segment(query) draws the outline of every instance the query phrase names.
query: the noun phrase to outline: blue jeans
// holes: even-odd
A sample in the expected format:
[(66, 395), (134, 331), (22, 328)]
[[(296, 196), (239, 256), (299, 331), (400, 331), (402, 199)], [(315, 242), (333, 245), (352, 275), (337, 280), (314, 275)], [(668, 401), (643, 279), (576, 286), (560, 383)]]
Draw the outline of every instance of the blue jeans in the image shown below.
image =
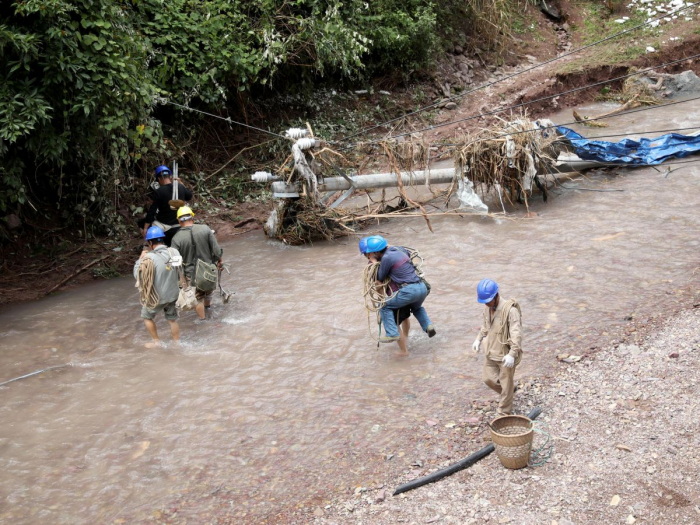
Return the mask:
[(396, 314), (395, 310), (405, 306), (410, 306), (413, 314), (420, 324), (424, 332), (431, 323), (426, 310), (421, 306), (427, 296), (427, 288), (423, 282), (418, 282), (407, 285), (399, 289), (398, 294), (386, 302), (385, 306), (380, 310), (380, 314), (385, 331), (387, 337), (398, 337), (399, 333), (396, 321)]

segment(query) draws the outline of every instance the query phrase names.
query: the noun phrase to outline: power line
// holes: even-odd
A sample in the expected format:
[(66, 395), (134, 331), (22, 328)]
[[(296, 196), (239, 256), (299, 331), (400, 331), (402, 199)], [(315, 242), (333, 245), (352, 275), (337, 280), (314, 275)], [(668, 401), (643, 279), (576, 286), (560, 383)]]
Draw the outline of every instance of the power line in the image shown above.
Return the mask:
[(425, 106), (407, 114), (391, 119), (359, 131), (343, 139), (343, 143), (353, 138), (392, 123), (438, 106), (446, 102), (460, 99), (475, 92), (505, 81), (553, 62), (616, 38), (620, 36), (646, 26), (650, 25), (654, 22), (691, 8), (697, 6), (700, 2), (697, 2), (693, 4), (689, 4), (670, 13), (666, 13), (654, 19), (650, 19), (646, 22), (617, 33), (605, 38), (563, 54), (541, 63), (491, 82), (485, 84), (461, 94), (452, 96), (435, 103)]
[(285, 140), (289, 140), (288, 138), (280, 134), (233, 120), (229, 117), (225, 117), (200, 110), (176, 103), (163, 98), (159, 98), (158, 101), (162, 103), (169, 104), (189, 111), (198, 113), (222, 120), (226, 121), (230, 124), (234, 124), (274, 136)]
[(594, 137), (590, 137), (588, 138), (584, 137), (580, 139), (573, 138), (561, 139), (556, 140), (558, 141), (566, 140), (571, 141), (578, 141), (585, 140), (594, 141), (603, 138), (625, 137), (629, 136), (645, 134), (668, 133), (680, 131), (686, 131), (696, 129), (700, 129), (700, 126), (695, 126), (691, 127), (675, 128), (670, 129), (654, 130), (633, 131), (631, 132), (615, 134), (598, 135)]
[[(594, 141), (601, 138), (624, 137), (645, 134), (667, 133), (681, 131), (700, 129), (700, 126), (693, 126), (691, 127), (676, 128), (657, 130), (650, 130), (632, 131), (624, 133), (614, 134), (598, 135), (594, 137), (584, 137), (580, 139), (570, 138), (557, 139), (553, 142), (572, 141), (578, 141), (585, 140)], [(506, 133), (478, 140), (489, 140), (500, 136), (534, 132), (535, 132), (553, 128), (550, 126), (524, 131), (516, 131), (512, 133)], [(448, 147), (458, 147), (458, 144), (450, 143), (442, 143), (441, 146)], [(557, 124), (555, 127), (570, 125), (565, 123), (566, 124)], [(580, 124), (580, 122), (574, 122), (574, 124)]]
[[(694, 55), (641, 70), (625, 75), (572, 89), (518, 104), (509, 106), (504, 108), (460, 119), (454, 120), (412, 131), (388, 137), (385, 141), (439, 128), (458, 123), (472, 120), (505, 112), (509, 110), (515, 109), (554, 98), (586, 89), (602, 85), (634, 76), (656, 69), (683, 62), (695, 58), (700, 57), (700, 53)], [(370, 141), (370, 143), (375, 143), (378, 141)]]
[[(617, 117), (655, 109), (662, 108), (679, 104), (700, 100), (700, 96), (693, 98), (657, 105), (640, 108), (610, 115), (590, 118), (585, 121), (605, 120)], [(479, 137), (470, 143), (474, 143), (497, 138), (502, 137), (517, 135), (542, 131), (568, 125), (581, 124), (577, 121), (540, 127), (536, 129), (507, 132), (495, 134), (488, 137)], [(692, 127), (686, 129), (698, 129), (698, 127)], [(453, 145), (453, 147), (457, 147), (457, 145)], [(565, 139), (557, 139), (561, 140)], [(581, 139), (573, 139), (577, 140)]]

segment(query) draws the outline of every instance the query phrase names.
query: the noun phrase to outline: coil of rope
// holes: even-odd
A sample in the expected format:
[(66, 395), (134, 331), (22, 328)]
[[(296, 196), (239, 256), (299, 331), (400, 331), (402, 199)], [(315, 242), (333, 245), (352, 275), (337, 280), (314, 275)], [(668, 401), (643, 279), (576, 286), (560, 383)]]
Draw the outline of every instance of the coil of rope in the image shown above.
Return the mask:
[(159, 304), (159, 297), (155, 288), (155, 265), (153, 260), (147, 257), (142, 260), (138, 270), (140, 302), (142, 306), (153, 309)]
[[(508, 341), (510, 340), (510, 326), (508, 322), (508, 318), (511, 308), (515, 307), (520, 315), (522, 316), (521, 311), (520, 307), (516, 300), (510, 298), (504, 305), (501, 311), (500, 315), (500, 319), (502, 328), (500, 333), (496, 335), (498, 335), (499, 343), (503, 345), (509, 345)], [(522, 317), (521, 318), (521, 324), (522, 322)]]
[[(375, 312), (378, 326), (379, 334), (381, 336), (381, 318), (379, 312), (385, 306), (386, 302), (393, 298), (398, 294), (398, 290), (393, 293), (388, 293), (390, 280), (388, 277), (382, 281), (380, 286), (377, 285), (380, 263), (370, 263), (364, 268), (362, 280), (363, 284), (363, 296), (367, 312), (368, 326), (371, 336), (372, 332), (370, 321), (370, 314)], [(418, 251), (414, 249), (406, 247), (399, 247), (408, 254), (418, 276), (422, 278), (423, 276), (422, 266), (424, 261)]]

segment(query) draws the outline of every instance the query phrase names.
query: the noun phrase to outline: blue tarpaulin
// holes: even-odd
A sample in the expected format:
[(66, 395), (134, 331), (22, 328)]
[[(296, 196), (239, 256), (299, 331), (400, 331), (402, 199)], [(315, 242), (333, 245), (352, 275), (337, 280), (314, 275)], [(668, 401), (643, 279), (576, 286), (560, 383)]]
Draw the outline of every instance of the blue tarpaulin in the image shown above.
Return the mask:
[(700, 136), (690, 136), (673, 133), (663, 135), (657, 138), (624, 139), (618, 142), (612, 142), (587, 139), (570, 129), (559, 125), (556, 130), (570, 141), (576, 154), (582, 159), (592, 161), (638, 165), (654, 165), (659, 164), (672, 157), (683, 157), (700, 152)]

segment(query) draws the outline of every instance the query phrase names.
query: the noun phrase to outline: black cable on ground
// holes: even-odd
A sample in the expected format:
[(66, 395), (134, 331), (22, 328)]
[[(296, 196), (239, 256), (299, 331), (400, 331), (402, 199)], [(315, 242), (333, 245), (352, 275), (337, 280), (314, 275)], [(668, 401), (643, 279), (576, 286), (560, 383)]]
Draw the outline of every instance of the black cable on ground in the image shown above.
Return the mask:
[(409, 113), (383, 122), (361, 130), (344, 138), (342, 142), (346, 142), (351, 139), (397, 121), (434, 108), (446, 102), (458, 100), (468, 95), (530, 71), (590, 48), (646, 26), (650, 25), (654, 22), (699, 5), (700, 1), (693, 4), (689, 4), (670, 13), (665, 13), (654, 19), (650, 19), (644, 23), (638, 25), (592, 43), (568, 52), (526, 69), (504, 77), (493, 82), (487, 83), (466, 92), (417, 109)]
[[(393, 492), (394, 496), (414, 489), (424, 485), (438, 481), (459, 471), (471, 466), (488, 455), (495, 450), (494, 444), (490, 444), (477, 452), (458, 462), (452, 465), (428, 475), (401, 485)], [(536, 407), (526, 416), (532, 420), (536, 419), (542, 412), (541, 408)]]

